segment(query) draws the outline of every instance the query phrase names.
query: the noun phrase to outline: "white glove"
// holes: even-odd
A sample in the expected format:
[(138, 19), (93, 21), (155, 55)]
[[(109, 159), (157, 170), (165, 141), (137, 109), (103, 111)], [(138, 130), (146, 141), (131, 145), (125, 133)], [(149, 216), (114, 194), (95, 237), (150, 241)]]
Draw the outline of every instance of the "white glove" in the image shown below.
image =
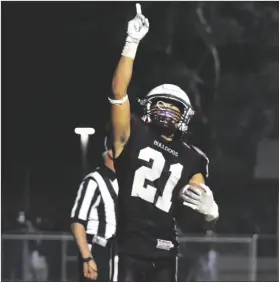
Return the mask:
[(200, 191), (196, 187), (189, 184), (184, 187), (184, 188), (181, 193), (181, 197), (183, 201), (183, 205), (184, 205), (191, 208), (196, 211), (205, 215), (205, 220), (210, 221), (216, 219), (219, 215), (218, 206), (214, 200), (213, 194), (209, 187), (203, 184), (200, 184), (201, 187), (204, 188), (205, 192)]
[(136, 5), (136, 9), (137, 13), (134, 19), (128, 22), (127, 36), (126, 40), (126, 44), (123, 50), (122, 55), (134, 59), (137, 49), (139, 43), (144, 37), (147, 33), (149, 29), (149, 23), (148, 19), (143, 16), (142, 13), (141, 9), (141, 5), (137, 3)]
[(139, 43), (141, 39), (145, 38), (144, 37), (147, 33), (149, 29), (149, 23), (148, 19), (143, 16), (142, 13), (141, 9), (141, 5), (137, 3), (136, 5), (136, 9), (137, 13), (134, 19), (128, 22), (128, 27), (127, 32), (128, 36), (126, 40), (126, 41), (130, 42)]

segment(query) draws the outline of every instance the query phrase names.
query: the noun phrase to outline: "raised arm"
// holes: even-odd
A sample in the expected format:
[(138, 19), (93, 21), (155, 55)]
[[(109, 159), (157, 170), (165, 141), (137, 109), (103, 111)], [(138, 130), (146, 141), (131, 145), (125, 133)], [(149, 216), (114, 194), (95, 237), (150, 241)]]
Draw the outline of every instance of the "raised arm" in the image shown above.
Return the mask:
[(130, 106), (127, 94), (127, 90), (132, 76), (133, 66), (138, 46), (140, 41), (146, 34), (148, 32), (149, 26), (148, 20), (141, 14), (141, 5), (136, 4), (137, 13), (135, 18), (128, 23), (128, 26), (126, 42), (122, 52), (121, 57), (113, 77), (112, 86), (112, 96), (108, 98), (111, 105), (111, 115), (112, 129), (114, 153), (114, 157), (117, 158), (122, 151), (125, 144), (128, 140), (130, 135)]

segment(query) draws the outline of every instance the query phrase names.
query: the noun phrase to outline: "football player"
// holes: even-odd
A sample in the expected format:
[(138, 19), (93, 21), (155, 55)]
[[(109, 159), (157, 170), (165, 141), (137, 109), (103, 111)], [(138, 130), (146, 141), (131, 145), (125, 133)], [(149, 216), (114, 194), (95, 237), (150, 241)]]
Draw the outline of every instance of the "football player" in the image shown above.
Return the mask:
[(142, 14), (140, 5), (136, 4), (137, 13), (134, 19), (128, 23), (127, 38), (121, 57), (113, 77), (112, 88), (112, 94), (108, 99), (111, 105), (111, 115), (114, 161), (119, 187), (119, 216), (117, 236), (120, 254), (119, 258), (118, 281), (123, 282), (152, 282), (175, 282), (176, 259), (178, 245), (174, 214), (175, 207), (178, 197), (182, 200), (184, 205), (204, 215), (205, 221), (213, 223), (218, 217), (218, 207), (214, 200), (212, 192), (205, 184), (207, 173), (208, 159), (199, 149), (182, 142), (182, 137), (187, 131), (189, 122), (194, 113), (189, 99), (186, 93), (176, 85), (164, 84), (152, 89), (140, 103), (144, 108), (144, 114), (141, 119), (131, 115), (127, 91), (132, 75), (133, 65), (138, 47), (140, 42), (149, 30), (149, 22)]

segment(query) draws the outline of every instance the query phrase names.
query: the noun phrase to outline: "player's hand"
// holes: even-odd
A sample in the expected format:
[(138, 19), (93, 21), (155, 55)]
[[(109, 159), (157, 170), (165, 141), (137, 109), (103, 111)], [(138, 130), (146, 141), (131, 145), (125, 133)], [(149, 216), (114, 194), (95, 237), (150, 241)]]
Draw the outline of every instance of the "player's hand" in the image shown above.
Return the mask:
[(127, 32), (128, 36), (126, 40), (126, 41), (130, 42), (139, 43), (141, 39), (145, 38), (144, 37), (147, 33), (149, 29), (149, 23), (148, 19), (143, 16), (141, 9), (141, 5), (137, 3), (136, 6), (136, 13), (137, 13), (134, 19), (128, 22), (128, 27)]
[(206, 216), (206, 220), (210, 221), (218, 217), (219, 216), (218, 207), (215, 201), (214, 202), (214, 197), (212, 192), (209, 187), (203, 184), (200, 184), (204, 191), (200, 190), (202, 189), (197, 189), (197, 187), (193, 185), (189, 184), (190, 185), (186, 185), (184, 189), (182, 190), (181, 197), (183, 201), (183, 205), (187, 206), (198, 212), (203, 214)]
[(97, 280), (98, 274), (98, 270), (96, 262), (93, 260), (88, 261), (90, 262), (84, 262), (83, 265), (83, 269), (84, 277), (88, 278), (86, 279)]

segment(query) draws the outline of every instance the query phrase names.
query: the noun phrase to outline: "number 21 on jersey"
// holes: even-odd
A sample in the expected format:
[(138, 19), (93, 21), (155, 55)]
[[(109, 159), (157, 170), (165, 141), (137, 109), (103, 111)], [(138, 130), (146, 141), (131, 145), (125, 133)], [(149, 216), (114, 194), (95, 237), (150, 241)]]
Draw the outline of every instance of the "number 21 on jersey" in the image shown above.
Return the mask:
[(180, 178), (182, 173), (183, 167), (180, 163), (170, 165), (169, 170), (171, 173), (167, 181), (162, 194), (155, 202), (155, 197), (157, 190), (153, 185), (148, 184), (144, 188), (145, 180), (148, 180), (152, 182), (160, 178), (164, 168), (166, 161), (162, 153), (150, 147), (143, 148), (145, 149), (140, 150), (138, 158), (147, 162), (154, 161), (151, 168), (144, 166), (142, 166), (135, 171), (135, 174), (132, 189), (132, 197), (138, 197), (150, 203), (154, 203), (156, 207), (166, 212), (169, 212), (172, 202), (171, 203), (173, 189), (174, 189)]

